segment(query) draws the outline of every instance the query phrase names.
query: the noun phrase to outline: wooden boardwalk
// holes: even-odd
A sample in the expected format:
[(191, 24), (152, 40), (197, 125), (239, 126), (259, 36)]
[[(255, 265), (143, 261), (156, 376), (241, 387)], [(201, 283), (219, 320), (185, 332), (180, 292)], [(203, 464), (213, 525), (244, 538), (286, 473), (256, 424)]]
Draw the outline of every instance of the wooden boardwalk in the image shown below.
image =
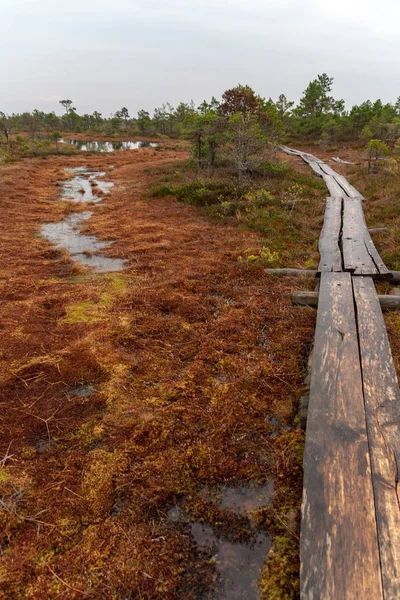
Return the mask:
[(317, 175), (323, 177), (332, 196), (327, 199), (324, 223), (319, 243), (320, 261), (317, 274), (320, 278), (317, 321), (312, 366), (304, 464), (304, 483), (300, 548), (301, 568), (301, 598), (309, 600), (400, 600), (400, 513), (398, 489), (400, 472), (400, 391), (380, 304), (373, 279), (389, 279), (392, 275), (381, 259), (373, 243), (366, 225), (362, 207), (362, 197), (354, 187), (322, 161), (309, 154), (282, 147), (285, 152), (299, 156), (308, 163)]

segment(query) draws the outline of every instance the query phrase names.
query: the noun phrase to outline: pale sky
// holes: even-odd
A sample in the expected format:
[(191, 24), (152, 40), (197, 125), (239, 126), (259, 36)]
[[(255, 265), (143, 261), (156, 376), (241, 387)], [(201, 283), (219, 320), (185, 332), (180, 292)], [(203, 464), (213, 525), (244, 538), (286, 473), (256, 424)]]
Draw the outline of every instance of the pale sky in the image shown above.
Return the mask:
[(9, 113), (35, 109), (64, 112), (58, 101), (64, 98), (72, 99), (79, 114), (96, 110), (107, 116), (126, 105), (133, 117), (141, 107), (150, 111), (168, 100), (174, 107), (181, 101), (198, 103), (214, 95), (219, 99), (223, 91), (240, 83), (250, 85), (260, 95), (276, 99), (280, 93), (297, 102), (308, 83), (320, 73), (326, 72), (335, 79), (333, 95), (345, 100), (348, 107), (363, 100), (380, 98), (384, 101), (395, 101), (400, 94), (400, 3), (393, 0), (208, 0), (59, 0), (0, 0), (0, 110)]

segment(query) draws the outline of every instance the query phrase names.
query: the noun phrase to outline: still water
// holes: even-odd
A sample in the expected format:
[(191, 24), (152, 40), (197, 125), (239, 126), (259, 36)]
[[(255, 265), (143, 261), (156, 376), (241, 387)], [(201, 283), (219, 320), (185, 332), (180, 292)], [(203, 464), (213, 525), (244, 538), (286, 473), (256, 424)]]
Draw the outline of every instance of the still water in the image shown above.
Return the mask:
[(71, 145), (79, 151), (98, 152), (111, 152), (123, 150), (133, 150), (141, 148), (150, 147), (154, 148), (159, 145), (156, 143), (144, 141), (102, 141), (92, 141), (68, 139), (61, 139), (60, 143), (67, 143)]

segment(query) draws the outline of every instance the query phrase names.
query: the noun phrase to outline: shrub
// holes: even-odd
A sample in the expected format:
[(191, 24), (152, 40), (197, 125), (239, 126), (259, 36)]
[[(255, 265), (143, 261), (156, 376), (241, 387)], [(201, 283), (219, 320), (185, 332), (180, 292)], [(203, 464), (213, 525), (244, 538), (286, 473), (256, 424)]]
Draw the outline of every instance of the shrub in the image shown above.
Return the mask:
[(389, 152), (389, 148), (385, 143), (380, 140), (376, 139), (371, 139), (367, 145), (368, 171), (368, 173), (375, 172), (377, 171), (378, 161), (382, 160)]
[(253, 249), (248, 249), (243, 252), (244, 256), (240, 255), (238, 258), (238, 263), (246, 263), (250, 265), (271, 266), (278, 264), (280, 258), (278, 252), (271, 251), (267, 246), (264, 246), (257, 252), (255, 254)]
[(265, 162), (259, 166), (258, 170), (259, 174), (272, 178), (278, 178), (285, 177), (289, 171), (288, 165), (284, 164), (278, 164), (271, 162)]
[(179, 186), (162, 186), (153, 190), (153, 197), (162, 197), (172, 195), (182, 202), (193, 205), (209, 206), (223, 203), (232, 196), (233, 191), (230, 187), (223, 183), (205, 182), (196, 182)]
[(281, 203), (284, 207), (288, 208), (291, 214), (297, 203), (303, 201), (303, 189), (301, 185), (296, 183), (289, 187), (281, 199)]

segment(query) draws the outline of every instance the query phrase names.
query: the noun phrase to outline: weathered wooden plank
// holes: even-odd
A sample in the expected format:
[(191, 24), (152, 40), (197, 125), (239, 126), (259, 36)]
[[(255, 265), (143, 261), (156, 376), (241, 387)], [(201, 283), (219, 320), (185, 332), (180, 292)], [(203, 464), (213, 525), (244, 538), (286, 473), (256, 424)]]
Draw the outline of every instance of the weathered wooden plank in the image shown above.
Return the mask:
[(309, 164), (312, 169), (319, 175), (323, 177), (332, 196), (346, 195), (355, 198), (360, 197), (360, 194), (343, 176), (336, 172), (328, 165), (323, 161), (312, 155), (313, 154), (306, 153), (289, 148), (285, 146), (281, 146), (281, 149), (289, 154), (295, 155), (300, 157)]
[(400, 596), (400, 514), (398, 490), (400, 471), (400, 392), (386, 329), (373, 282), (369, 277), (358, 277), (353, 279), (354, 296), (356, 304), (362, 368), (367, 426), (370, 448), (372, 476), (374, 489), (376, 514), (385, 600), (398, 600)]
[(377, 228), (368, 228), (368, 230), (370, 234), (371, 235), (383, 233), (387, 231), (387, 227), (381, 227)]
[(290, 155), (295, 155), (300, 156), (300, 153), (297, 151), (286, 146), (282, 145), (278, 147), (284, 152)]
[(361, 202), (361, 200), (353, 199), (343, 199), (343, 221), (342, 244), (343, 260), (344, 270), (352, 272), (356, 275), (369, 275), (384, 279), (390, 279), (392, 275), (383, 262), (376, 249), (367, 228)]
[(303, 290), (297, 290), (292, 293), (291, 299), (294, 305), (303, 306), (308, 306), (314, 308), (318, 308), (319, 300), (319, 291)]
[(321, 168), (319, 164), (313, 160), (309, 161), (306, 161), (312, 169), (318, 176), (323, 177), (324, 175), (324, 173)]
[(277, 269), (271, 268), (267, 268), (263, 270), (269, 274), (281, 276), (290, 276), (294, 277), (309, 276), (314, 277), (318, 274), (316, 270), (303, 269), (289, 268), (283, 268)]
[(361, 197), (361, 194), (348, 182), (346, 178), (335, 171), (328, 165), (325, 163), (320, 166), (324, 173), (328, 176), (332, 177), (340, 187), (342, 191), (342, 195), (357, 198)]
[(324, 162), (311, 154), (293, 149), (283, 145), (282, 145), (278, 147), (284, 152), (288, 154), (298, 156), (301, 158), (306, 162), (313, 161), (317, 163), (322, 163)]
[[(357, 189), (349, 183), (345, 177), (335, 171), (323, 161), (319, 159), (311, 154), (295, 150), (286, 146), (279, 147), (285, 152), (289, 154), (301, 157), (304, 161), (308, 163), (317, 174), (323, 177), (331, 195), (334, 196), (346, 195), (353, 198), (358, 198), (361, 196)], [(337, 162), (345, 162), (338, 159)]]
[(301, 596), (303, 600), (353, 600), (357, 598), (368, 600), (382, 600), (381, 575), (368, 444), (366, 429), (359, 352), (350, 273), (321, 273), (320, 307), (318, 312), (313, 359), (304, 466), (304, 484), (300, 548), (301, 558)]
[(341, 230), (342, 216), (342, 198), (327, 198), (324, 218), (324, 222), (318, 244), (320, 256), (320, 261), (318, 269), (318, 273), (325, 271), (342, 271), (342, 258), (339, 243)]
[(333, 177), (329, 176), (324, 173), (323, 178), (330, 194), (334, 197), (338, 197), (345, 196), (343, 189), (341, 187)]

